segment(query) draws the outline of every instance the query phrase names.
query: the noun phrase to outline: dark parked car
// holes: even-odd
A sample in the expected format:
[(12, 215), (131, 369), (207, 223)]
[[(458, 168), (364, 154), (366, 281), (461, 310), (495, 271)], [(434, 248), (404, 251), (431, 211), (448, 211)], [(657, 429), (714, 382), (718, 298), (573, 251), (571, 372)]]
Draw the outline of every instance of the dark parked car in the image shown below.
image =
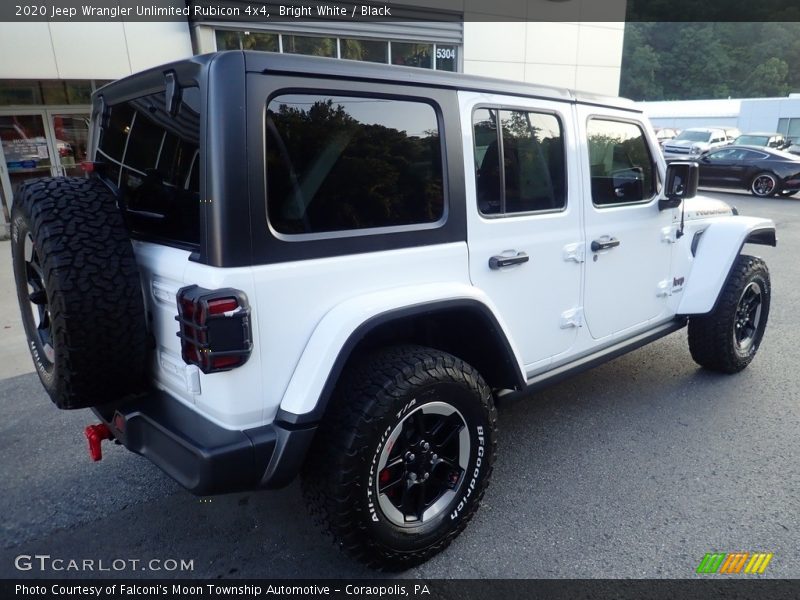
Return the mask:
[(733, 145), (740, 146), (756, 146), (779, 149), (784, 149), (787, 145), (787, 141), (783, 135), (779, 133), (771, 133), (758, 132), (754, 133), (746, 133), (739, 136), (733, 141)]
[(778, 150), (753, 146), (728, 146), (707, 152), (699, 158), (700, 172), (700, 185), (704, 186), (749, 189), (755, 196), (768, 197), (775, 195), (788, 196), (800, 191), (800, 157)]

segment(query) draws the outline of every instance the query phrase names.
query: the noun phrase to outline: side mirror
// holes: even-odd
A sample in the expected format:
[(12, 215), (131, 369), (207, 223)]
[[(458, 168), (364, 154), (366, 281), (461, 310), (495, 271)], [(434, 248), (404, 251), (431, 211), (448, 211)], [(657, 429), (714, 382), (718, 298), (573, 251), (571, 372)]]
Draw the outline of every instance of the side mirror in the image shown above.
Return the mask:
[(666, 198), (659, 200), (659, 210), (664, 210), (676, 208), (680, 205), (683, 200), (692, 198), (696, 195), (699, 177), (699, 165), (695, 162), (672, 162), (667, 165), (665, 193)]

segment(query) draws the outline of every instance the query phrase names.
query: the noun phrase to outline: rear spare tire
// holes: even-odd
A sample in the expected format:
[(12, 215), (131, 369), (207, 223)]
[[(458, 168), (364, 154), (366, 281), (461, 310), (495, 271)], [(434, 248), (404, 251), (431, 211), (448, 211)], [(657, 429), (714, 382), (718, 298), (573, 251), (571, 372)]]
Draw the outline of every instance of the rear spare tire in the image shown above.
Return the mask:
[(142, 388), (146, 363), (146, 324), (141, 284), (130, 239), (113, 196), (100, 182), (79, 178), (48, 178), (25, 183), (20, 188), (13, 208), (11, 229), (13, 269), (23, 324), (36, 370), (46, 390), (55, 404), (62, 409), (84, 408), (112, 401)]

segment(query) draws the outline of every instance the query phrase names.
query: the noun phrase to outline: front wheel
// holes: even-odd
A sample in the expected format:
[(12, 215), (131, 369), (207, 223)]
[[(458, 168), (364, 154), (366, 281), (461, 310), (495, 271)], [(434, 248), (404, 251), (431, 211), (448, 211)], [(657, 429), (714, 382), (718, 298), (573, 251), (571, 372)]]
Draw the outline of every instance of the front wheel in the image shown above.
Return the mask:
[(496, 413), (489, 388), (475, 369), (452, 355), (432, 349), (415, 346), (400, 346), (377, 353), (346, 372), (315, 440), (303, 473), (303, 490), (311, 510), (345, 551), (371, 566), (391, 570), (403, 570), (420, 563), (444, 549), (463, 530), (478, 507), (490, 478), (495, 454)]
[(730, 374), (743, 370), (753, 359), (763, 338), (769, 312), (771, 296), (770, 276), (766, 265), (761, 259), (741, 254), (737, 259), (713, 311), (707, 315), (690, 317), (688, 330), (690, 350), (694, 360), (707, 369)]
[(751, 183), (750, 189), (753, 195), (760, 197), (770, 197), (776, 194), (778, 190), (778, 182), (776, 176), (768, 172), (762, 172), (755, 176)]

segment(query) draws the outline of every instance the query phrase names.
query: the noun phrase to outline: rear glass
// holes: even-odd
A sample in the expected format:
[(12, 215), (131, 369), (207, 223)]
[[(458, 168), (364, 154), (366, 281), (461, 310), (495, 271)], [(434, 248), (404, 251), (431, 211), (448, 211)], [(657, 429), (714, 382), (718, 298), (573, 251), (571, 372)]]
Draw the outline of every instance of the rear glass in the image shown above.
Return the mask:
[(200, 159), (199, 155), (200, 97), (198, 87), (189, 87), (181, 90), (181, 100), (176, 116), (167, 112), (164, 92), (144, 96), (128, 102), (110, 106), (107, 125), (101, 132), (96, 160), (106, 164), (100, 173), (119, 188), (120, 198), (128, 224), (133, 233), (144, 237), (193, 246), (199, 244), (199, 203)]

